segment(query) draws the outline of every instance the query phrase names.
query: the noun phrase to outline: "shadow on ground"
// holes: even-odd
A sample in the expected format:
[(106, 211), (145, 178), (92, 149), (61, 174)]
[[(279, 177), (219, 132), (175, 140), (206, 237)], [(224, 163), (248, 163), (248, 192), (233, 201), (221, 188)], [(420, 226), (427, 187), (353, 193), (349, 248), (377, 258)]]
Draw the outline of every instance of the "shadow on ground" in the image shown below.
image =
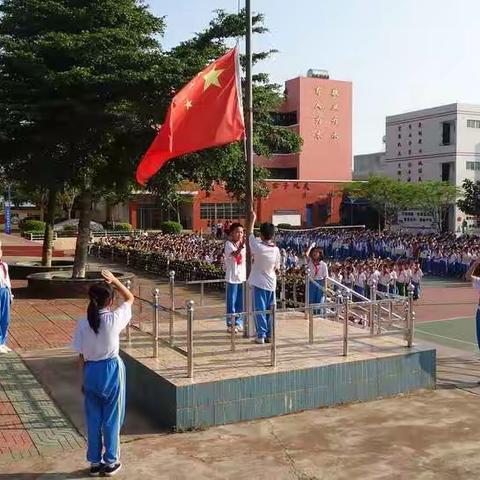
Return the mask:
[[(86, 435), (83, 412), (83, 396), (81, 392), (80, 373), (77, 362), (78, 356), (66, 347), (46, 350), (25, 352), (21, 355), (23, 360), (57, 405), (70, 420), (82, 435)], [(155, 425), (135, 406), (128, 404), (125, 424), (121, 434), (138, 436), (156, 433), (167, 433), (159, 427)], [(51, 477), (55, 479), (64, 477)]]

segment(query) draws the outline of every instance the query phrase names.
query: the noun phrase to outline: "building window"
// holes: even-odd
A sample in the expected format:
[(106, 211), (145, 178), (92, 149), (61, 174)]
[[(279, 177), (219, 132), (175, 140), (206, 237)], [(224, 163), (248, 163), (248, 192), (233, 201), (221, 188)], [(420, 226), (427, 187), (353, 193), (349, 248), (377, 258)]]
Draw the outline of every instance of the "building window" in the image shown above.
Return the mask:
[(291, 112), (275, 112), (271, 113), (271, 116), (273, 124), (279, 126), (289, 126), (298, 124), (297, 111), (293, 111)]
[(398, 126), (398, 131), (401, 131), (401, 125)]
[(411, 132), (410, 134), (409, 132), (409, 138), (413, 137), (412, 136)]
[(467, 119), (467, 127), (470, 128), (480, 128), (480, 120)]
[(422, 139), (419, 139), (418, 142), (418, 144), (422, 144)]
[(424, 151), (421, 149), (419, 149), (419, 153), (422, 153)]
[(411, 178), (409, 177), (407, 180), (407, 182), (411, 182)]
[(401, 171), (400, 170), (396, 173), (400, 176), (401, 175)]
[(411, 170), (408, 170), (408, 174), (410, 175), (411, 174)]
[(200, 203), (200, 219), (219, 220), (236, 219), (245, 218), (245, 205), (241, 203)]
[(297, 169), (295, 168), (270, 168), (268, 169), (270, 178), (275, 179), (297, 179)]
[(422, 182), (422, 178), (420, 177), (418, 177), (418, 182)]
[(422, 136), (422, 131), (419, 131), (418, 134), (420, 136)]
[(412, 164), (410, 161), (408, 164), (408, 167), (411, 167), (412, 165)]
[(423, 169), (421, 168), (419, 168), (418, 171), (419, 174), (423, 173)]
[(418, 128), (422, 128), (422, 122), (419, 122), (418, 124)]
[(453, 130), (453, 122), (449, 121), (447, 122), (442, 122), (442, 145), (450, 145), (452, 144)]
[(398, 168), (401, 168), (401, 163), (398, 163)]
[(412, 125), (410, 123), (409, 125), (409, 129), (411, 130), (412, 129)]
[(399, 141), (397, 144), (397, 147), (401, 147), (401, 143)]
[(476, 161), (478, 162), (471, 161), (467, 161), (466, 164), (466, 169), (469, 170), (475, 170), (480, 171), (480, 162)]
[(422, 161), (418, 161), (418, 164), (419, 166), (424, 164), (423, 163)]
[(398, 156), (401, 156), (401, 152), (399, 150), (398, 152)]
[(408, 145), (412, 145), (412, 141), (410, 141), (409, 140)]
[(401, 134), (398, 134), (398, 139), (401, 139)]
[(411, 155), (412, 151), (410, 150), (408, 150), (408, 154)]

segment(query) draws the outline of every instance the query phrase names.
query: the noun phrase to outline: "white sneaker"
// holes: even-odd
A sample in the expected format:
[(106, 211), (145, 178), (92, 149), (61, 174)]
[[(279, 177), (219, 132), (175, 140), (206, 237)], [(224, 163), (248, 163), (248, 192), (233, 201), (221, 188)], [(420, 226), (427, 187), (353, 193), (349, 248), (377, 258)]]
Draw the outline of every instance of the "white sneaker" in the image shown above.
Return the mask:
[(243, 326), (239, 325), (238, 326), (237, 324), (236, 329), (238, 332), (243, 332)]
[(1, 345), (0, 348), (0, 354), (5, 353), (7, 353), (11, 351), (12, 350), (5, 345)]
[(256, 338), (255, 341), (255, 343), (260, 344), (264, 344), (265, 342), (264, 338)]
[(230, 326), (228, 327), (227, 328), (227, 333), (231, 333), (232, 331), (232, 327)]

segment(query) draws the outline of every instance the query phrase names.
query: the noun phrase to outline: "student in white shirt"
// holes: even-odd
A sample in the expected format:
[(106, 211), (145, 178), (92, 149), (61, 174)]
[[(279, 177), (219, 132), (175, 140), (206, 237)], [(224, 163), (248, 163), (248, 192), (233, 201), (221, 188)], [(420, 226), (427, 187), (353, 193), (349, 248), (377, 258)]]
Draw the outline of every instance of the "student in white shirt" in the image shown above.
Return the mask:
[[(312, 243), (305, 254), (306, 260), (306, 265), (308, 269), (310, 281), (308, 289), (309, 293), (309, 305), (317, 305), (325, 302), (325, 291), (326, 279), (328, 276), (328, 266), (324, 261), (323, 253), (320, 248), (316, 247), (315, 243)], [(323, 313), (320, 309), (316, 308), (314, 311), (315, 316)]]
[(423, 273), (418, 263), (415, 263), (415, 264), (411, 270), (410, 279), (411, 277), (411, 282), (414, 288), (413, 299), (416, 300), (420, 297), (421, 287), (421, 281), (423, 277)]
[[(229, 235), (229, 240), (226, 241), (224, 251), (224, 259), (226, 290), (227, 316), (227, 330), (230, 334), (233, 327), (236, 333), (243, 330), (243, 320), (241, 315), (235, 315), (244, 311), (243, 300), (243, 284), (246, 280), (246, 252), (243, 226), (239, 223), (234, 223), (230, 226)], [(235, 325), (232, 325), (233, 319), (235, 317)]]
[(10, 322), (10, 310), (13, 299), (13, 295), (11, 289), (11, 283), (9, 275), (8, 266), (2, 259), (3, 253), (0, 245), (0, 353), (7, 353), (11, 351), (10, 348), (6, 345), (8, 334), (8, 330)]
[[(120, 431), (125, 415), (125, 367), (119, 356), (119, 337), (121, 332), (128, 324), (132, 316), (133, 294), (110, 272), (105, 270), (101, 273), (107, 283), (91, 286), (89, 293), (90, 302), (87, 311), (87, 319), (79, 320), (74, 334), (73, 347), (80, 355), (80, 364), (83, 375), (83, 383), (82, 390), (85, 396), (84, 404), (87, 427), (87, 460), (91, 463), (90, 476), (97, 476), (101, 473), (107, 476), (115, 475), (121, 469), (120, 456)], [(117, 309), (111, 310), (114, 297), (113, 286), (117, 288), (124, 301)]]
[[(250, 249), (253, 256), (253, 262), (248, 281), (253, 290), (253, 306), (255, 311), (262, 312), (269, 310), (275, 301), (276, 281), (276, 272), (280, 267), (281, 258), (279, 249), (274, 243), (275, 226), (270, 223), (263, 223), (260, 227), (260, 241), (255, 237), (253, 233), (254, 224), (257, 216), (253, 210), (250, 215), (250, 221), (248, 227)], [(255, 315), (256, 327), (256, 344), (270, 343), (271, 339), (271, 321), (270, 314), (266, 313), (258, 313)]]
[[(476, 260), (470, 267), (466, 274), (467, 281), (472, 281), (472, 285), (475, 289), (480, 296), (480, 293), (480, 260)], [(477, 344), (480, 349), (480, 298), (479, 296), (479, 300), (476, 312), (476, 328)]]

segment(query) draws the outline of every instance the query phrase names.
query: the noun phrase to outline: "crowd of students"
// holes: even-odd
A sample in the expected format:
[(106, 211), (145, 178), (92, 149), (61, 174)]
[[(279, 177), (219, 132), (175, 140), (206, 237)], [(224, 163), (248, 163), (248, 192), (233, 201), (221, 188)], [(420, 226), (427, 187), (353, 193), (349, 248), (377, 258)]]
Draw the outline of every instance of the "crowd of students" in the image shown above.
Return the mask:
[(469, 267), (480, 255), (480, 238), (475, 236), (465, 236), (457, 237), (453, 234), (433, 235), (417, 235), (399, 232), (377, 232), (357, 230), (329, 231), (314, 230), (307, 232), (296, 232), (282, 231), (277, 236), (277, 244), (287, 250), (287, 267), (292, 268), (297, 267), (301, 261), (301, 256), (313, 242), (322, 249), (326, 257), (334, 261), (343, 263), (353, 259), (365, 262), (375, 260), (377, 267), (383, 267), (381, 259), (387, 262), (390, 269), (394, 266), (398, 268), (406, 262), (410, 265), (413, 261), (418, 261), (422, 270), (425, 274), (437, 276), (463, 278)]

